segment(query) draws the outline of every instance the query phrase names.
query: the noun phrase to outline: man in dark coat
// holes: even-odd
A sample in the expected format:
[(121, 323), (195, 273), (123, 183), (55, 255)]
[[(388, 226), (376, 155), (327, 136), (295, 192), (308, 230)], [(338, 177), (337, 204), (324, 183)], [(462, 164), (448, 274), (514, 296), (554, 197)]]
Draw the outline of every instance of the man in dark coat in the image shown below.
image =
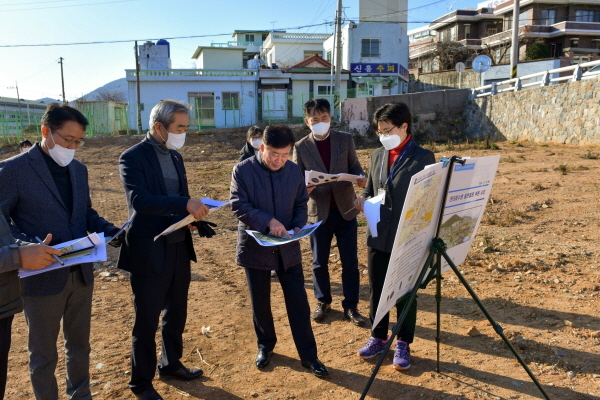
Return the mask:
[(190, 229), (185, 227), (155, 240), (153, 239), (171, 225), (190, 214), (199, 219), (208, 213), (207, 207), (199, 201), (190, 199), (182, 156), (176, 150), (183, 146), (189, 121), (187, 106), (177, 101), (163, 100), (153, 108), (150, 115), (150, 130), (142, 142), (131, 147), (122, 154), (119, 161), (120, 175), (124, 186), (131, 223), (128, 227), (120, 253), (117, 267), (131, 272), (130, 282), (134, 296), (135, 318), (132, 334), (132, 369), (129, 387), (138, 399), (149, 400), (163, 399), (154, 389), (152, 383), (155, 374), (157, 362), (155, 336), (162, 311), (162, 356), (157, 366), (160, 378), (174, 378), (182, 380), (190, 380), (202, 376), (202, 370), (186, 368), (180, 361), (183, 353), (183, 342), (182, 337), (187, 317), (187, 299), (191, 276), (190, 261), (196, 261)]
[[(92, 232), (104, 233), (105, 237), (114, 235), (119, 229), (99, 216), (92, 207), (89, 192), (87, 167), (74, 158), (75, 151), (84, 144), (85, 131), (88, 121), (79, 111), (69, 106), (54, 104), (49, 105), (41, 121), (42, 142), (36, 144), (28, 151), (0, 163), (0, 206), (7, 221), (11, 221), (11, 231), (15, 239), (36, 243), (35, 236), (44, 237), (48, 232), (53, 234), (51, 245), (83, 237)], [(93, 288), (93, 264), (85, 263), (57, 269), (23, 279), (24, 310), (29, 330), (29, 367), (34, 396), (38, 400), (53, 400), (58, 398), (58, 386), (55, 375), (58, 360), (57, 341), (61, 326), (65, 340), (66, 376), (66, 393), (72, 399), (91, 399), (89, 368), (91, 311)]]
[(267, 366), (277, 341), (270, 301), (270, 271), (274, 269), (281, 284), (293, 338), (303, 366), (319, 377), (329, 376), (327, 369), (317, 357), (317, 348), (310, 321), (310, 310), (304, 284), (300, 246), (298, 241), (271, 247), (260, 246), (245, 230), (249, 229), (282, 237), (290, 237), (288, 231), (298, 232), (306, 223), (308, 196), (303, 177), (297, 165), (288, 160), (295, 139), (290, 129), (283, 125), (272, 125), (265, 128), (260, 153), (236, 165), (233, 170), (231, 188), (232, 209), (239, 220), (237, 252), (236, 258), (237, 264), (245, 268), (252, 306), (254, 326), (257, 338), (258, 352), (255, 363), (259, 370)]
[[(52, 255), (61, 255), (60, 251), (49, 246), (38, 244), (30, 244), (21, 241), (17, 241), (12, 237), (9, 226), (4, 217), (0, 214), (0, 399), (4, 398), (8, 367), (8, 358), (11, 342), (11, 326), (15, 314), (21, 312), (24, 307), (20, 293), (20, 284), (17, 269), (22, 268), (36, 270), (46, 267), (55, 261)], [(49, 243), (53, 237), (49, 233), (44, 242)]]

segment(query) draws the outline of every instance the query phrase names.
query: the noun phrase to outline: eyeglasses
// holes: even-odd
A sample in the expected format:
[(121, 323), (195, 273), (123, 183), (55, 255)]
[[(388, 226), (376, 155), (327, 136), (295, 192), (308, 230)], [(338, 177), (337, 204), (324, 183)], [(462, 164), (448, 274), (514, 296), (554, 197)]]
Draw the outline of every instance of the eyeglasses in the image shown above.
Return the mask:
[(376, 131), (376, 133), (378, 136), (385, 135), (390, 135), (390, 132), (396, 128), (396, 126), (393, 127), (383, 131)]
[(83, 139), (78, 140), (68, 139), (64, 138), (61, 134), (56, 131), (55, 131), (51, 133), (55, 133), (63, 139), (65, 145), (68, 147), (80, 148), (81, 147), (85, 144), (85, 140)]

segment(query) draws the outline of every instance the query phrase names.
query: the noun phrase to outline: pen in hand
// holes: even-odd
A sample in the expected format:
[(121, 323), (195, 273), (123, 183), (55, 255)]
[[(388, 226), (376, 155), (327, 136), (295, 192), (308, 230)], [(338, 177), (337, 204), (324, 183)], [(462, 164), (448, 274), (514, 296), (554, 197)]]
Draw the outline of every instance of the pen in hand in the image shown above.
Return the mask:
[[(64, 263), (57, 255), (53, 254), (54, 259), (62, 265), (64, 266)], [(40, 244), (45, 245), (46, 245), (39, 237), (35, 236), (36, 241)]]

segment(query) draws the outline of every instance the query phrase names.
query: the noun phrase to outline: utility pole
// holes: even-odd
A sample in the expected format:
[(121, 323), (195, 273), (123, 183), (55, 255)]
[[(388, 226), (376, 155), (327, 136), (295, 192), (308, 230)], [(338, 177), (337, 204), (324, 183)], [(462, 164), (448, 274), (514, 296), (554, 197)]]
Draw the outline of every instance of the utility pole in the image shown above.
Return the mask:
[[(335, 110), (335, 100), (337, 95), (337, 99), (340, 103), (340, 112), (341, 110), (341, 84), (342, 46), (341, 30), (342, 10), (342, 0), (337, 0), (336, 25), (336, 42), (335, 71), (334, 112)], [(338, 116), (341, 122), (341, 111)]]
[(140, 67), (139, 60), (138, 43), (139, 42), (135, 41), (135, 48), (134, 46), (135, 51), (136, 73), (136, 101), (137, 107), (136, 105), (137, 117), (137, 134), (140, 135), (142, 134), (141, 108), (140, 84)]
[(519, 0), (514, 0), (513, 16), (512, 27), (512, 37), (511, 60), (511, 79), (517, 78), (517, 67), (519, 60), (519, 27), (520, 5)]
[(61, 66), (61, 76), (62, 90), (63, 104), (67, 104), (65, 96), (64, 81), (63, 66), (63, 62), (64, 58), (62, 57), (59, 58), (59, 63)]
[(16, 89), (17, 96), (18, 110), (18, 116), (19, 114), (18, 121), (18, 125), (17, 129), (18, 131), (22, 131), (23, 127), (22, 120), (23, 120), (21, 107), (20, 98), (17, 81), (15, 81), (15, 87), (7, 87), (7, 89)]

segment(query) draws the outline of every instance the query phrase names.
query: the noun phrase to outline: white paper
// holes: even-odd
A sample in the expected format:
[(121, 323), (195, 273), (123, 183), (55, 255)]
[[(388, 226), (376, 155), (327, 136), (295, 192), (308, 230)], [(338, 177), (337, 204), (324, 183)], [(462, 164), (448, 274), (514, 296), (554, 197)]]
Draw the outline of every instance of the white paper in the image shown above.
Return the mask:
[(378, 233), (377, 226), (380, 220), (380, 207), (384, 199), (385, 193), (379, 195), (371, 198), (367, 200), (363, 203), (363, 210), (365, 217), (367, 221), (367, 225), (371, 233), (371, 237), (378, 237)]
[[(23, 268), (19, 269), (19, 277), (24, 278), (53, 270), (78, 264), (103, 261), (107, 261), (106, 245), (104, 241), (104, 233), (100, 232), (101, 233), (95, 233), (88, 235), (88, 236), (95, 246), (90, 253), (88, 253), (64, 259), (64, 266), (57, 262), (56, 262), (42, 269), (36, 270), (31, 270)], [(59, 249), (82, 239), (80, 238), (52, 246), (53, 247)]]
[(264, 234), (260, 232), (252, 230), (246, 230), (246, 232), (256, 240), (259, 245), (267, 247), (274, 246), (282, 245), (288, 243), (299, 240), (309, 235), (316, 230), (322, 221), (320, 221), (314, 224), (304, 226), (298, 233), (294, 234), (293, 229), (287, 232), (292, 236), (291, 238), (279, 237), (272, 235), (268, 234)]
[[(160, 236), (164, 236), (169, 234), (190, 224), (193, 222), (197, 221), (191, 213), (188, 216), (176, 223), (170, 226), (158, 235), (153, 238), (155, 242)], [(232, 201), (224, 202), (211, 199), (203, 197), (200, 201), (205, 204), (209, 210), (209, 214), (222, 208), (227, 205), (232, 203)]]
[(357, 182), (357, 178), (362, 178), (363, 176), (359, 175), (347, 174), (349, 173), (331, 174), (325, 173), (312, 170), (306, 170), (305, 173), (305, 185), (318, 185), (330, 182), (345, 181), (355, 183)]

